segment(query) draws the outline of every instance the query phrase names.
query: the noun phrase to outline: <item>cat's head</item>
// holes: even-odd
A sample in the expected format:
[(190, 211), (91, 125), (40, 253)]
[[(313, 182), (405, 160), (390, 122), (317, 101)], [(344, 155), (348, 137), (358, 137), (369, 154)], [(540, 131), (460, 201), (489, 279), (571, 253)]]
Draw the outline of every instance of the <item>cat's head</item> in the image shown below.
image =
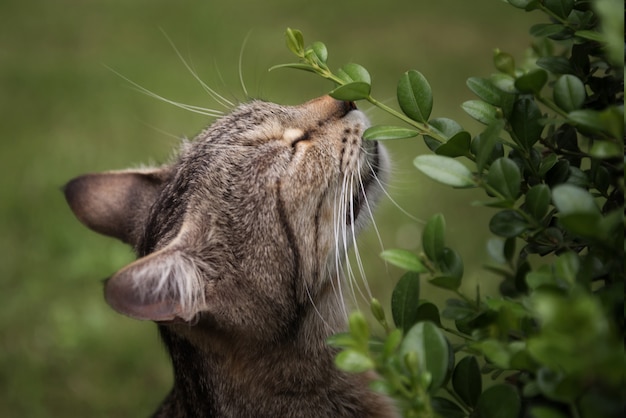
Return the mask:
[(298, 106), (284, 106), (258, 101), (243, 104), (202, 131), (193, 141), (185, 142), (173, 163), (155, 169), (127, 170), (84, 175), (69, 182), (65, 188), (67, 201), (78, 219), (97, 232), (117, 238), (133, 246), (140, 258), (112, 276), (105, 284), (105, 299), (116, 310), (131, 317), (157, 321), (190, 320), (204, 314), (221, 326), (253, 326), (260, 316), (269, 316), (279, 323), (325, 292), (336, 277), (335, 257), (344, 255), (344, 247), (353, 240), (355, 229), (371, 216), (372, 205), (381, 186), (381, 177), (387, 163), (384, 152), (376, 142), (363, 141), (361, 137), (369, 122), (353, 103), (338, 101), (326, 96)]

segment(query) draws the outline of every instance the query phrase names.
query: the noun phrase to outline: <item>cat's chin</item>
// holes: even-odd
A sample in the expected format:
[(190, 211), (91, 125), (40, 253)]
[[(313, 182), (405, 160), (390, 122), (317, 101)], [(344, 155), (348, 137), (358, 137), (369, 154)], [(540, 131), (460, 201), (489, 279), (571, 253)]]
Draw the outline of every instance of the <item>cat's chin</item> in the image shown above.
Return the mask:
[(349, 111), (343, 118), (353, 124), (362, 128), (362, 132), (363, 131), (371, 126), (370, 122), (366, 115), (360, 110), (355, 108), (355, 109)]

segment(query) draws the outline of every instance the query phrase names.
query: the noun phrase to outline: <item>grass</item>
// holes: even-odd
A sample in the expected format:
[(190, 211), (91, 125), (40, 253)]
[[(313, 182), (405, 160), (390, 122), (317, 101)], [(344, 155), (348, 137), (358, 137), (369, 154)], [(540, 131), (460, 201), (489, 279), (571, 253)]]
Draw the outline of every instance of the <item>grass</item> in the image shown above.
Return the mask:
[[(116, 315), (102, 300), (101, 281), (134, 258), (128, 247), (88, 231), (77, 222), (66, 207), (59, 189), (68, 179), (85, 172), (121, 168), (166, 160), (180, 136), (192, 136), (211, 120), (172, 107), (140, 95), (104, 66), (110, 67), (146, 87), (172, 99), (210, 107), (214, 105), (184, 68), (158, 28), (164, 29), (209, 85), (232, 98), (244, 99), (239, 83), (237, 60), (247, 35), (242, 71), (251, 95), (285, 104), (298, 103), (326, 92), (330, 86), (310, 75), (284, 70), (267, 73), (268, 67), (291, 60), (282, 36), (287, 26), (301, 29), (309, 41), (323, 40), (330, 49), (331, 63), (360, 62), (374, 75), (374, 93), (379, 99), (393, 98), (397, 77), (408, 68), (417, 68), (429, 79), (435, 95), (434, 116), (448, 116), (472, 126), (458, 106), (472, 95), (464, 86), (466, 77), (491, 73), (491, 49), (498, 47), (521, 57), (530, 40), (526, 30), (533, 17), (496, 0), (397, 1), (393, 2), (320, 0), (303, 4), (291, 1), (256, 2), (239, 0), (219, 2), (149, 0), (43, 1), (4, 0), (0, 5), (0, 176), (0, 329), (0, 417), (115, 416), (148, 416), (171, 386), (170, 368), (153, 326)], [(420, 140), (389, 144), (397, 168), (390, 192), (400, 205), (422, 220), (437, 212), (445, 213), (452, 243), (475, 266), (484, 260), (483, 239), (487, 220), (466, 203), (474, 198), (471, 191), (450, 191), (422, 177), (410, 164), (413, 156), (426, 151)], [(421, 226), (386, 202), (377, 221), (386, 247), (417, 248)], [(376, 262), (380, 248), (369, 236), (360, 247), (369, 262), (370, 278), (378, 297), (384, 301), (399, 273)], [(384, 115), (369, 113), (376, 123), (384, 122)]]

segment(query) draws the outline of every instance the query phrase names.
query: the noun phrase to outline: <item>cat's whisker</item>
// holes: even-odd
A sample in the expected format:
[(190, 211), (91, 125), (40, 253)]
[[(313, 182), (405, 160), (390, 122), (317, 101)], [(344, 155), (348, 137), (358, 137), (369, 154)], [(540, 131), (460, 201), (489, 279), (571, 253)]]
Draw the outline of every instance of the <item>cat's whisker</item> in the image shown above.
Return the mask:
[(349, 203), (351, 200), (352, 192), (348, 174), (344, 174), (344, 178), (341, 195), (342, 215), (345, 215), (341, 224), (341, 234), (343, 242), (342, 244), (343, 255), (345, 262), (345, 266), (346, 280), (349, 286), (354, 303), (356, 303), (356, 294), (354, 288), (354, 274), (349, 257), (349, 244), (346, 220), (348, 215), (352, 215), (352, 213), (348, 213)]
[(178, 142), (181, 140), (181, 136), (172, 133), (159, 128), (154, 125), (153, 125), (139, 119), (138, 120), (141, 124), (154, 131), (162, 135), (175, 140)]
[(155, 93), (141, 87), (136, 90), (151, 97), (169, 104), (187, 111), (207, 116), (216, 118), (222, 116), (223, 112), (218, 111), (197, 106), (190, 105), (174, 101), (163, 97)]
[(380, 187), (379, 188), (392, 204), (410, 219), (416, 222), (424, 224), (425, 221), (416, 217), (407, 211), (395, 200), (392, 197), (387, 191), (387, 187), (383, 185), (380, 179), (376, 174), (372, 167), (371, 163), (368, 160), (367, 163), (371, 170), (373, 175), (373, 177)]
[[(356, 240), (355, 226), (356, 220), (356, 213), (354, 205), (354, 199), (351, 197), (355, 195), (355, 180), (356, 174), (352, 174), (350, 177), (349, 197), (347, 204), (349, 206), (351, 222), (349, 226), (350, 228), (349, 232), (347, 224), (345, 227), (346, 242), (350, 237), (351, 243), (355, 249), (355, 259), (357, 264), (357, 268), (361, 277), (362, 281), (365, 279), (365, 275), (358, 250)], [(348, 279), (351, 287), (355, 306), (357, 303), (357, 292), (366, 303), (369, 299), (365, 296), (350, 262), (350, 270), (351, 274)], [(349, 260), (347, 252), (350, 246), (346, 245), (346, 258)]]
[[(338, 191), (336, 191), (333, 206), (333, 212), (334, 216), (333, 223), (333, 230), (335, 242), (335, 249), (334, 253), (335, 257), (335, 268), (336, 280), (333, 281), (333, 287), (339, 300), (345, 318), (347, 319), (348, 315), (343, 294), (342, 285), (342, 270), (343, 268), (341, 260), (340, 243), (340, 226), (342, 222), (342, 219), (345, 219), (345, 215), (342, 211), (343, 209), (341, 204), (342, 200), (341, 198), (342, 194)], [(337, 289), (335, 289), (335, 281), (337, 282)]]
[(219, 117), (224, 115), (224, 113), (220, 111), (182, 103), (171, 100), (159, 95), (136, 83), (120, 73), (111, 68), (112, 67), (104, 66), (118, 76), (126, 81), (138, 91), (148, 96), (175, 106), (194, 113), (197, 113), (212, 117)]
[(194, 113), (196, 113), (216, 118), (225, 115), (222, 111), (182, 103), (171, 100), (159, 95), (140, 85), (110, 67), (105, 65), (106, 68), (130, 84), (135, 89), (141, 93), (153, 98)]
[[(360, 186), (364, 197), (365, 205), (372, 223), (372, 226), (375, 232), (381, 251), (384, 251), (384, 246), (382, 238), (374, 217), (372, 206), (368, 198), (365, 190), (365, 186), (360, 178)], [(366, 160), (369, 168), (372, 175), (384, 191), (384, 188), (380, 180), (373, 169), (370, 163)]]
[(340, 256), (345, 264), (344, 266), (345, 278), (348, 286), (349, 286), (353, 301), (356, 303), (356, 296), (354, 288), (354, 274), (349, 256), (349, 251), (350, 243), (348, 239), (347, 227), (346, 223), (348, 218), (349, 202), (351, 199), (351, 192), (349, 182), (350, 179), (347, 173), (344, 173), (340, 195), (340, 217), (338, 222), (342, 247)]
[(238, 74), (240, 83), (245, 97), (249, 99), (250, 97), (245, 84), (243, 74), (243, 56), (246, 45), (250, 35), (250, 33), (248, 33), (244, 39), (240, 50), (238, 64)]
[(235, 105), (206, 84), (198, 75), (196, 71), (191, 67), (187, 61), (182, 55), (174, 43), (164, 30), (161, 27), (161, 32), (169, 43), (172, 48), (185, 67), (190, 73), (194, 78), (209, 95), (209, 96), (219, 104), (228, 110), (232, 109)]
[(308, 287), (305, 283), (305, 288), (307, 295), (308, 298), (317, 316), (320, 318), (324, 325), (327, 329), (332, 331), (333, 329), (328, 323), (324, 317), (320, 312), (317, 307), (314, 301), (310, 292), (309, 285)]
[[(367, 298), (361, 292), (366, 302), (372, 299), (372, 295), (371, 290), (368, 283), (367, 278), (358, 247), (358, 243), (356, 239), (355, 222), (352, 222), (352, 237), (354, 245), (355, 258), (357, 262), (358, 269), (361, 276), (361, 281), (365, 288), (367, 294)], [(361, 174), (361, 163), (360, 160), (357, 164), (357, 173), (359, 173), (356, 177), (358, 182), (357, 186), (359, 190), (359, 193), (363, 192), (364, 202), (361, 206), (368, 206), (368, 212), (369, 210), (369, 205), (367, 201), (367, 197), (363, 183)]]

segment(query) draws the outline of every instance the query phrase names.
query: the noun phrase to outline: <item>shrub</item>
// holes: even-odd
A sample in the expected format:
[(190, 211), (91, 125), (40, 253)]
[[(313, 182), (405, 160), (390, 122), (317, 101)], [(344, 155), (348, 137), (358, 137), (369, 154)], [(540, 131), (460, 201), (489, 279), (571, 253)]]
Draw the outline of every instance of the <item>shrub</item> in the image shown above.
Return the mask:
[[(382, 258), (407, 270), (393, 290), (391, 310), (395, 328), (391, 327), (378, 300), (371, 300), (371, 311), (387, 332), (383, 338), (374, 338), (361, 312), (351, 314), (349, 332), (333, 336), (328, 343), (341, 349), (336, 359), (337, 366), (352, 373), (375, 369), (380, 377), (373, 387), (396, 398), (405, 416), (484, 417), (622, 417), (625, 396), (624, 319), (624, 219), (623, 4), (615, 0), (507, 0), (515, 8), (546, 13), (550, 22), (531, 26), (533, 58), (520, 65), (506, 52), (494, 51), (495, 75), (467, 79), (467, 86), (478, 98), (462, 103), (463, 110), (486, 127), (474, 135), (450, 118), (429, 119), (434, 99), (429, 84), (422, 74), (412, 69), (401, 76), (397, 86), (398, 112), (371, 97), (371, 79), (365, 67), (351, 63), (331, 72), (326, 46), (319, 41), (305, 47), (300, 31), (287, 29), (287, 47), (300, 59), (297, 63), (279, 65), (313, 72), (336, 83), (330, 95), (341, 100), (366, 100), (402, 120), (405, 126), (373, 126), (364, 133), (365, 140), (391, 140), (421, 136), (433, 154), (416, 156), (415, 167), (438, 182), (457, 188), (479, 188), (485, 191), (484, 209), (494, 212), (488, 227), (495, 237), (486, 242), (492, 262), (484, 267), (501, 278), (498, 295), (467, 295), (460, 290), (464, 273), (461, 254), (446, 245), (445, 220), (439, 213), (431, 217), (423, 230), (421, 254), (398, 249), (384, 251)], [(420, 297), (420, 287), (423, 282), (448, 290), (450, 297), (442, 307)]]

